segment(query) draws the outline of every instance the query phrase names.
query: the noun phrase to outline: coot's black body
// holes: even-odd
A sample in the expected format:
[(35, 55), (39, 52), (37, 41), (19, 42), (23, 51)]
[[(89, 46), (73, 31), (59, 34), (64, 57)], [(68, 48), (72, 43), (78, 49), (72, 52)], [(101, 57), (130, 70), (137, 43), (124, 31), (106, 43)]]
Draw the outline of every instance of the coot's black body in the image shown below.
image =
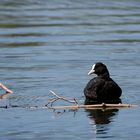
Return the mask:
[(107, 68), (103, 63), (99, 62), (95, 64), (92, 67), (91, 71), (88, 73), (89, 75), (95, 73), (93, 74), (97, 74), (97, 77), (94, 78), (89, 81), (84, 90), (84, 93), (86, 98), (86, 102), (91, 103), (103, 103), (101, 102), (108, 103), (117, 103), (121, 102), (120, 97), (122, 93), (122, 91), (120, 87), (118, 85), (114, 80), (110, 78), (109, 72)]

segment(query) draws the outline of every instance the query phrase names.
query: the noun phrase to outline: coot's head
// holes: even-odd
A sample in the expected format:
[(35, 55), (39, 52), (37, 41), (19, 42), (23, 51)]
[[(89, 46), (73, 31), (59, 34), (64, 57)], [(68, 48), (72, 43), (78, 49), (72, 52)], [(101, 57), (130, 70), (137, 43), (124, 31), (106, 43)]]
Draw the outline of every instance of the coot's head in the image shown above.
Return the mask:
[(101, 63), (102, 62), (98, 62), (96, 63), (91, 67), (93, 68), (89, 71), (88, 75), (95, 74), (98, 76), (109, 77), (109, 72), (105, 64)]

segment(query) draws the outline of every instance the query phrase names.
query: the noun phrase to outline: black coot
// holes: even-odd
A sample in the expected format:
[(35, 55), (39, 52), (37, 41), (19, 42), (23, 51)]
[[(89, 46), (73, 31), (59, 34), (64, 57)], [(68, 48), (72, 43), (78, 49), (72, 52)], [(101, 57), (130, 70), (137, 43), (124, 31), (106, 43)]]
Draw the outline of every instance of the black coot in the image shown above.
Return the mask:
[(100, 62), (94, 64), (88, 74), (89, 75), (93, 74), (93, 73), (97, 75), (98, 76), (94, 78), (89, 81), (84, 90), (84, 92), (86, 99), (86, 104), (103, 103), (119, 103), (121, 102), (120, 97), (122, 93), (122, 91), (121, 89), (116, 82), (111, 79), (110, 76), (109, 72), (105, 64), (104, 64)]

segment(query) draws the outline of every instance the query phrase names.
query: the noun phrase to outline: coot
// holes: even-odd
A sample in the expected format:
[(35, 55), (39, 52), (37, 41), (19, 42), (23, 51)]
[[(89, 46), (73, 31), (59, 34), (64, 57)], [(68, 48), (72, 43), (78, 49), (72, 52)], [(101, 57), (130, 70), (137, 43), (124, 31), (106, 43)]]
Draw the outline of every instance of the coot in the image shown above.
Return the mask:
[(86, 104), (97, 103), (119, 103), (121, 102), (120, 97), (122, 93), (122, 91), (118, 84), (112, 79), (111, 80), (109, 72), (105, 64), (99, 62), (93, 65), (91, 70), (89, 71), (88, 75), (95, 74), (98, 76), (94, 78), (89, 81), (84, 90), (84, 94), (86, 98)]

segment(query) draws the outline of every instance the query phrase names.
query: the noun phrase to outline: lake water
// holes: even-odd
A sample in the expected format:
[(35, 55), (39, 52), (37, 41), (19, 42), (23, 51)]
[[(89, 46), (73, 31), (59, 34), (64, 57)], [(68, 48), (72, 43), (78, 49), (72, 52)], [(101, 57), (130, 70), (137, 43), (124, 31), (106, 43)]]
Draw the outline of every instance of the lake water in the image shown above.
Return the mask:
[[(1, 0), (0, 9), (0, 81), (14, 91), (14, 94), (7, 99), (0, 101), (0, 106), (5, 106), (16, 105), (20, 107), (15, 108), (9, 107), (8, 109), (0, 108), (0, 139), (3, 140), (56, 140), (72, 139), (75, 140), (100, 140), (104, 139), (109, 140), (139, 140), (140, 136), (140, 87), (140, 0), (107, 0), (45, 0)], [(121, 86), (123, 93), (121, 98), (123, 103), (135, 104), (139, 107), (102, 111), (104, 110), (86, 110), (82, 109), (76, 110), (53, 110), (43, 108), (48, 101), (52, 96), (49, 90), (51, 90), (66, 98), (71, 99), (76, 98), (82, 105), (84, 101), (83, 89), (92, 76), (88, 76), (87, 74), (93, 64), (98, 61), (103, 61), (108, 67), (112, 78)], [(70, 105), (64, 102), (58, 102), (53, 105)], [(32, 106), (38, 106), (38, 109), (28, 108)], [(4, 93), (1, 89), (0, 94)]]

